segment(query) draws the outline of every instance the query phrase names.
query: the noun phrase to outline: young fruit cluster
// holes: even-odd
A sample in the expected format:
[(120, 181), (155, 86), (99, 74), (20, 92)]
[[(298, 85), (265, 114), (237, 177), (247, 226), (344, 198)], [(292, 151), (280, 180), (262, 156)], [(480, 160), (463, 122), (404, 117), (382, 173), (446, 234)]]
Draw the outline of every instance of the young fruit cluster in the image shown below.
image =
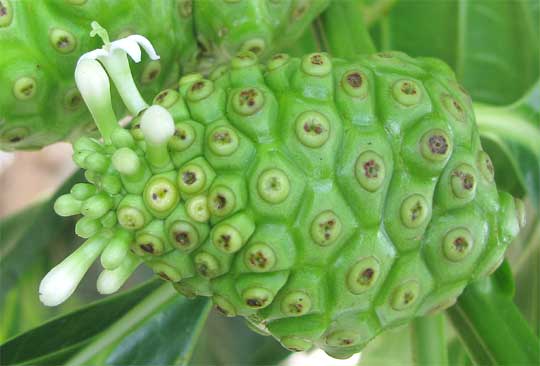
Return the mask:
[[(96, 131), (72, 78), (73, 68), (79, 55), (98, 46), (99, 40), (87, 38), (87, 29), (91, 20), (96, 20), (107, 28), (115, 40), (136, 33), (144, 35), (152, 39), (161, 56), (161, 60), (147, 60), (134, 68), (135, 81), (145, 97), (149, 98), (166, 86), (174, 84), (181, 73), (208, 64), (200, 59), (209, 59), (215, 62), (226, 59), (240, 49), (249, 49), (264, 55), (276, 47), (294, 41), (300, 34), (325, 7), (330, 0), (257, 1), (237, 0), (127, 0), (121, 1), (89, 0), (42, 1), (24, 0), (0, 0), (0, 42), (3, 46), (0, 61), (0, 84), (4, 86), (0, 91), (0, 150), (36, 149), (59, 140), (73, 140)], [(115, 108), (119, 113), (124, 106), (116, 102)]]
[(74, 161), (85, 170), (89, 183), (75, 185), (71, 193), (58, 199), (56, 209), (62, 215), (82, 214), (75, 231), (89, 240), (79, 250), (85, 250), (87, 262), (100, 256), (105, 271), (97, 285), (106, 293), (117, 289), (141, 260), (186, 296), (210, 296), (219, 311), (228, 316), (244, 316), (255, 331), (274, 336), (289, 350), (302, 351), (316, 345), (334, 357), (344, 358), (358, 352), (379, 332), (452, 305), (469, 281), (489, 274), (502, 262), (506, 248), (525, 221), (521, 202), (496, 189), (492, 163), (481, 147), (470, 100), (446, 65), (434, 59), (414, 59), (397, 52), (376, 54), (347, 61), (316, 53), (297, 59), (279, 53), (262, 66), (252, 52), (241, 52), (207, 79), (193, 73), (180, 79), (178, 90), (166, 89), (155, 97), (154, 104), (133, 120), (130, 129), (115, 129), (108, 144), (84, 137), (75, 143)]

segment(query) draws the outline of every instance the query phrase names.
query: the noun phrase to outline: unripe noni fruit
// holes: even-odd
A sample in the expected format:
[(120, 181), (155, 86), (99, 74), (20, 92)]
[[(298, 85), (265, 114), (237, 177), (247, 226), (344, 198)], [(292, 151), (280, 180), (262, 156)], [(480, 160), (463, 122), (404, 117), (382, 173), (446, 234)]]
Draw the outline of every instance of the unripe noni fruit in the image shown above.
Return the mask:
[[(96, 48), (100, 43), (99, 39), (87, 37), (90, 20), (95, 20), (109, 30), (112, 40), (135, 34), (141, 34), (151, 39), (162, 59), (156, 60), (143, 59), (141, 63), (133, 66), (134, 80), (146, 100), (162, 89), (176, 83), (180, 74), (218, 62), (226, 61), (239, 50), (248, 49), (264, 56), (276, 49), (294, 41), (319, 13), (323, 11), (330, 0), (259, 1), (193, 0), (126, 0), (120, 1), (88, 0), (37, 1), (31, 0), (0, 0), (0, 40), (2, 52), (0, 65), (0, 150), (36, 149), (59, 140), (73, 140), (82, 135), (89, 135), (96, 130), (73, 79), (73, 71), (78, 57), (83, 53)], [(118, 112), (125, 108), (117, 101), (114, 106)]]
[[(457, 85), (454, 75), (434, 59), (414, 59), (397, 52), (376, 54), (347, 61), (316, 52), (299, 59), (278, 55), (262, 66), (252, 52), (242, 52), (231, 61), (230, 69), (211, 80), (190, 76), (184, 78), (179, 91), (171, 90), (155, 99), (174, 117), (174, 131), (162, 141), (164, 164), (155, 165), (148, 152), (156, 143), (144, 133), (145, 115), (131, 122), (133, 139), (122, 146), (80, 143), (80, 152), (99, 153), (113, 161), (90, 174), (98, 190), (79, 187), (59, 201), (58, 211), (64, 215), (82, 212), (88, 223), (79, 230), (118, 233), (110, 236), (115, 259), (102, 258), (103, 263), (119, 265), (118, 256), (121, 240), (155, 272), (187, 296), (209, 296), (223, 315), (245, 317), (255, 328), (278, 339), (287, 348), (298, 352), (316, 346), (341, 359), (360, 351), (376, 334), (417, 317), (439, 311), (452, 304), (471, 280), (493, 273), (520, 227), (515, 199), (496, 188), (490, 159), (482, 149), (469, 96)], [(119, 177), (123, 188), (108, 197), (102, 184), (109, 175)], [(117, 225), (105, 227), (106, 210), (116, 213)]]

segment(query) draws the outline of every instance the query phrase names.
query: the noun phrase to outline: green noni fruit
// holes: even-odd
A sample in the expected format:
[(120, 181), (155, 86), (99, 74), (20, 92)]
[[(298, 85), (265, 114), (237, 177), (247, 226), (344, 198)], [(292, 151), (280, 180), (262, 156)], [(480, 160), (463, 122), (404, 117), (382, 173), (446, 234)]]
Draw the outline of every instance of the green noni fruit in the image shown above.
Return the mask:
[[(55, 0), (45, 1), (23, 0), (0, 0), (0, 41), (2, 51), (0, 59), (0, 138), (0, 150), (35, 149), (60, 140), (73, 140), (94, 130), (94, 126), (73, 81), (73, 70), (79, 54), (98, 47), (99, 41), (86, 35), (91, 20), (96, 20), (108, 29), (115, 40), (136, 33), (152, 38), (161, 60), (145, 59), (133, 69), (135, 81), (144, 96), (150, 98), (163, 88), (174, 84), (180, 73), (207, 66), (209, 62), (221, 62), (240, 49), (250, 49), (264, 56), (277, 47), (292, 42), (328, 4), (329, 0), (288, 0), (284, 1), (218, 0), (128, 0), (118, 1), (96, 0)], [(115, 111), (122, 112), (122, 104), (114, 103)]]
[(88, 182), (75, 185), (71, 193), (57, 199), (56, 210), (61, 215), (83, 214), (75, 229), (87, 242), (46, 276), (40, 288), (42, 302), (53, 306), (69, 296), (88, 267), (100, 255), (104, 270), (97, 283), (101, 293), (115, 292), (141, 262), (187, 297), (208, 296), (223, 315), (245, 317), (255, 331), (275, 337), (289, 350), (302, 351), (317, 345), (333, 357), (344, 358), (360, 351), (376, 334), (415, 318), (450, 307), (470, 281), (494, 272), (503, 259), (505, 250), (524, 223), (523, 205), (507, 193), (497, 191), (491, 159), (482, 149), (469, 96), (458, 84), (452, 71), (438, 59), (414, 59), (398, 52), (386, 52), (349, 60), (333, 58), (324, 53), (309, 54), (300, 59), (278, 54), (262, 65), (251, 51), (239, 52), (226, 68), (220, 68), (207, 79), (194, 73), (180, 78), (179, 89), (167, 89), (155, 96), (154, 103), (135, 118), (127, 130), (98, 120), (105, 142), (83, 137), (74, 144), (76, 163), (85, 170)]

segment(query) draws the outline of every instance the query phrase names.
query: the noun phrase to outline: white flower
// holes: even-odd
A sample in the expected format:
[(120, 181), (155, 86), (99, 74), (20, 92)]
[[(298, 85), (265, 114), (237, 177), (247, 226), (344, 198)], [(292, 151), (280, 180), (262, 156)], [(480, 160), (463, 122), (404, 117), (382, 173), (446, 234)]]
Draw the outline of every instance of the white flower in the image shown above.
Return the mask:
[(117, 40), (103, 46), (103, 48), (87, 52), (79, 58), (78, 62), (85, 59), (101, 60), (103, 58), (110, 57), (116, 51), (128, 54), (135, 63), (140, 63), (142, 54), (141, 51), (141, 46), (152, 60), (157, 60), (161, 58), (156, 52), (150, 41), (142, 35), (130, 35), (130, 36)]
[(75, 290), (84, 275), (88, 270), (92, 264), (103, 250), (109, 239), (107, 235), (99, 234), (85, 241), (78, 249), (47, 273), (47, 274), (42, 280), (39, 287), (39, 297), (41, 302), (47, 306), (57, 306), (69, 298)]
[(141, 46), (152, 60), (157, 60), (160, 58), (149, 40), (140, 35), (133, 35), (111, 42), (110, 42), (106, 31), (96, 22), (92, 22), (92, 36), (97, 35), (101, 37), (104, 42), (104, 46), (100, 49), (95, 50), (85, 53), (79, 58), (78, 63), (88, 60), (97, 60), (102, 63), (116, 87), (127, 108), (132, 115), (136, 115), (148, 106), (140, 94), (135, 85), (128, 62), (127, 55), (137, 63), (141, 62)]

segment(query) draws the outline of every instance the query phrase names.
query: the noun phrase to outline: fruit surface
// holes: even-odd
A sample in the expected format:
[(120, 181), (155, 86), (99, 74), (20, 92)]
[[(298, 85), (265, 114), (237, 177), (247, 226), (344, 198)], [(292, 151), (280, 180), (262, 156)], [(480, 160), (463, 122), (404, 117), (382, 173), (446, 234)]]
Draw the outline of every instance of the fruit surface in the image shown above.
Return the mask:
[[(79, 136), (95, 132), (94, 126), (74, 83), (73, 72), (77, 59), (83, 52), (99, 47), (99, 40), (87, 37), (90, 22), (95, 20), (108, 29), (113, 40), (135, 33), (151, 38), (161, 58), (158, 62), (146, 59), (132, 68), (136, 83), (144, 96), (149, 98), (165, 87), (175, 84), (180, 73), (226, 59), (240, 48), (256, 50), (264, 56), (276, 46), (293, 41), (327, 5), (328, 0), (245, 1), (137, 0), (58, 0), (44, 1), (22, 0), (0, 0), (0, 42), (3, 46), (0, 61), (0, 83), (4, 86), (0, 91), (0, 150), (36, 149), (59, 140), (72, 140)], [(114, 107), (120, 112), (123, 106), (117, 103)]]
[(227, 316), (244, 316), (255, 331), (274, 336), (287, 348), (298, 352), (317, 345), (333, 357), (344, 358), (358, 352), (379, 332), (451, 306), (470, 280), (490, 274), (501, 262), (506, 248), (520, 229), (519, 204), (508, 194), (497, 191), (490, 157), (482, 150), (469, 96), (457, 83), (451, 69), (434, 59), (415, 59), (394, 51), (346, 61), (317, 52), (298, 59), (279, 53), (262, 66), (252, 52), (240, 52), (227, 67), (218, 69), (208, 80), (194, 74), (183, 77), (178, 90), (167, 89), (156, 96), (153, 103), (167, 109), (175, 123), (174, 135), (160, 148), (141, 120), (162, 117), (143, 115), (133, 119), (129, 133), (119, 128), (108, 145), (84, 137), (75, 144), (75, 161), (84, 169), (91, 184), (75, 186), (71, 194), (59, 198), (55, 209), (63, 215), (84, 214), (76, 228), (81, 236), (100, 244), (101, 262), (109, 272), (140, 259), (186, 296), (210, 296), (219, 311)]

